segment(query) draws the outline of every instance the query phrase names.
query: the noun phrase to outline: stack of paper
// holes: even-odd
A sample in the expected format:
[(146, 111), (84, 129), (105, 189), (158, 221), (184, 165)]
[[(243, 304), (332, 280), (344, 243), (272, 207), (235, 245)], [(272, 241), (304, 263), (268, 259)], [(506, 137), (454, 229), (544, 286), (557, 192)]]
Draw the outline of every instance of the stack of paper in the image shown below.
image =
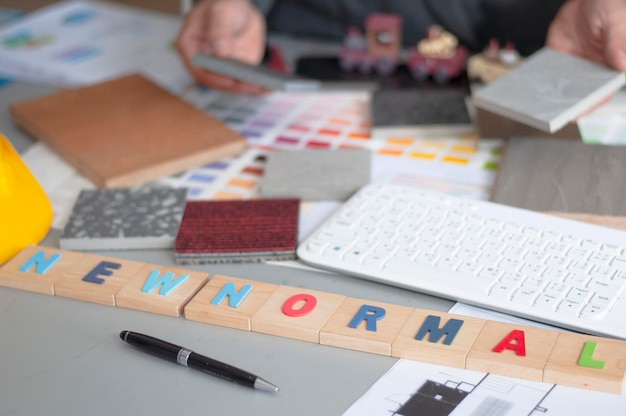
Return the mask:
[(74, 87), (100, 82), (133, 72), (141, 72), (171, 91), (176, 93), (191, 84), (191, 79), (172, 45), (180, 28), (180, 19), (146, 10), (94, 1), (65, 1), (39, 10), (0, 30), (0, 63), (3, 76), (25, 81), (50, 83)]

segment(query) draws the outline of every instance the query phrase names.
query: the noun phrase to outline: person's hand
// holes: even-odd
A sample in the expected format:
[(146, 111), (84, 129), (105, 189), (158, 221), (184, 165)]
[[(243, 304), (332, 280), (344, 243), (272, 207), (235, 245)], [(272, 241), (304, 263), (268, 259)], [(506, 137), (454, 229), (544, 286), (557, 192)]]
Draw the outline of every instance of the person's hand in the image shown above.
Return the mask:
[(569, 0), (564, 4), (551, 24), (547, 36), (546, 45), (562, 52), (577, 55), (601, 63), (618, 70), (626, 71), (626, 0)]
[(265, 90), (261, 87), (243, 82), (221, 75), (207, 71), (194, 65), (192, 61), (194, 55), (198, 53), (209, 54), (222, 58), (230, 58), (257, 65), (262, 59), (265, 49), (266, 29), (264, 17), (256, 7), (248, 0), (203, 0), (194, 7), (186, 18), (184, 25), (179, 34), (176, 45), (188, 70), (198, 82), (207, 86), (228, 91), (255, 94)]

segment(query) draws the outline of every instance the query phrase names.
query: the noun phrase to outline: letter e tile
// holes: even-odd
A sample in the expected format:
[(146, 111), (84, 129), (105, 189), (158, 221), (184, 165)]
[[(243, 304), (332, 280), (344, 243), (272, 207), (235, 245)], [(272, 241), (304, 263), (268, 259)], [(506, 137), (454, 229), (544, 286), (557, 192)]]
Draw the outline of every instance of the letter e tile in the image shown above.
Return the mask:
[(144, 267), (145, 263), (90, 254), (86, 255), (76, 262), (72, 269), (54, 283), (55, 295), (96, 303), (115, 306), (115, 294), (133, 277)]

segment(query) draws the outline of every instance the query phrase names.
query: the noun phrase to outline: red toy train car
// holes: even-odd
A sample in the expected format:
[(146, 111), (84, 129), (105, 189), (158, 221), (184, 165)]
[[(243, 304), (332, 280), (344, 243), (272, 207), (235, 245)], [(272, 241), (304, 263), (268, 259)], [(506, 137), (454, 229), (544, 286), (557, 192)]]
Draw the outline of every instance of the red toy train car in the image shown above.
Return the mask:
[(375, 71), (381, 75), (388, 75), (394, 72), (400, 63), (405, 63), (413, 76), (420, 81), (432, 76), (437, 83), (445, 83), (463, 73), (466, 67), (468, 51), (464, 46), (460, 45), (455, 37), (438, 26), (432, 26), (428, 31), (427, 36), (408, 52), (401, 50), (401, 40), (402, 18), (396, 14), (375, 13), (368, 16), (365, 22), (365, 37), (355, 27), (350, 28), (346, 37), (340, 53), (340, 66), (343, 71), (350, 71), (357, 70), (362, 73), (368, 73)]

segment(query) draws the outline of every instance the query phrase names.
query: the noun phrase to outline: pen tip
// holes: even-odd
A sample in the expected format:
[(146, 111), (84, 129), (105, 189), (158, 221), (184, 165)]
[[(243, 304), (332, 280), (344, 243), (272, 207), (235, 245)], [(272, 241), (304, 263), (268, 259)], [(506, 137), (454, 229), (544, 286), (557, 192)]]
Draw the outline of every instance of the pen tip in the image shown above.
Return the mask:
[(122, 340), (125, 341), (126, 341), (126, 338), (129, 331), (125, 330), (123, 331), (121, 331), (119, 335)]
[(254, 383), (254, 388), (257, 389), (272, 392), (276, 392), (280, 389), (275, 385), (259, 377), (257, 377)]

